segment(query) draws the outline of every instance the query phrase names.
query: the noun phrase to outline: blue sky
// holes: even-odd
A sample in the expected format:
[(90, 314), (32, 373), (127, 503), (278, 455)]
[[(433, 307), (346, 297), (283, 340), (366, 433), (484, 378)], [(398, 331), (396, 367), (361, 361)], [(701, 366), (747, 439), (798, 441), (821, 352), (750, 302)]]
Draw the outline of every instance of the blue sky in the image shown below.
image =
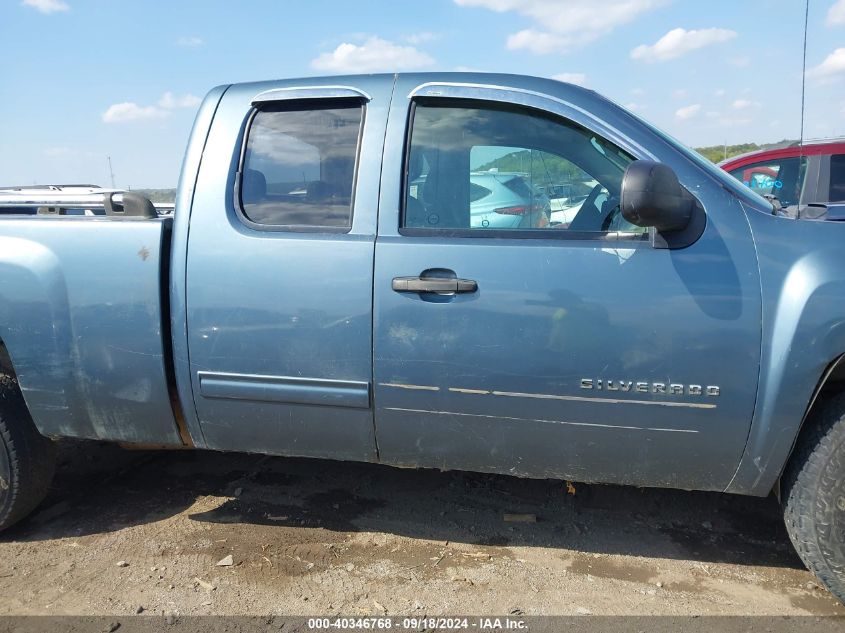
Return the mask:
[[(581, 83), (624, 105), (691, 146), (772, 141), (799, 136), (804, 0), (427, 0), (423, 2), (371, 1), (169, 0), (0, 0), (0, 53), (3, 87), (0, 103), (0, 185), (64, 182), (109, 183), (107, 156), (112, 156), (117, 187), (175, 187), (184, 147), (199, 100), (214, 85), (241, 81), (354, 72), (466, 69), (556, 77)], [(845, 0), (810, 0), (806, 137), (845, 135)]]

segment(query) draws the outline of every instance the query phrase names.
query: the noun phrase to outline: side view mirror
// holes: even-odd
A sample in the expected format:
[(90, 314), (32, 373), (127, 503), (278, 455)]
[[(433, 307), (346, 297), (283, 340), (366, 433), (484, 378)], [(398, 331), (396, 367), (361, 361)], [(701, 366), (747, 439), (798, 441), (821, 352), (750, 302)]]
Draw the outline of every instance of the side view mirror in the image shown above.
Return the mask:
[(623, 217), (629, 222), (637, 226), (650, 228), (651, 243), (654, 248), (669, 249), (683, 248), (692, 244), (700, 238), (706, 226), (706, 215), (699, 201), (681, 185), (674, 171), (667, 165), (653, 161), (636, 160), (627, 167), (623, 179), (621, 190), (620, 210)]
[(654, 228), (657, 232), (666, 233), (681, 231), (690, 224), (695, 206), (695, 201), (685, 192), (673, 170), (665, 164), (644, 160), (636, 160), (627, 167), (623, 179), (621, 190), (621, 214), (629, 222), (637, 226)]

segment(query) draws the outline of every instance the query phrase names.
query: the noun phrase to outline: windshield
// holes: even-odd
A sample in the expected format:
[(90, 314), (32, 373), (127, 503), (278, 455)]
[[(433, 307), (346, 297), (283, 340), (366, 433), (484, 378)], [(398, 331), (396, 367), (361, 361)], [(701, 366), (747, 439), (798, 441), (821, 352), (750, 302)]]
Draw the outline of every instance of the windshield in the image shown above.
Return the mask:
[(665, 141), (714, 177), (726, 188), (742, 200), (754, 206), (758, 206), (762, 203), (766, 205), (764, 208), (770, 209), (774, 208), (771, 202), (754, 192), (723, 170), (715, 165), (700, 154), (644, 120), (637, 118), (647, 127)]

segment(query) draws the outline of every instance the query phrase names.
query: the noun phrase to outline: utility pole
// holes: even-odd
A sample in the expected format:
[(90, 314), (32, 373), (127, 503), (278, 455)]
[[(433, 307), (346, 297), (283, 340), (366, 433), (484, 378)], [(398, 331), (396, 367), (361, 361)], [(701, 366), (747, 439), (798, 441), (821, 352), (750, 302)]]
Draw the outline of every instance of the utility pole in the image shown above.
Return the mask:
[(111, 189), (115, 189), (115, 182), (114, 175), (112, 167), (112, 163), (110, 155), (108, 157), (107, 155), (111, 185)]

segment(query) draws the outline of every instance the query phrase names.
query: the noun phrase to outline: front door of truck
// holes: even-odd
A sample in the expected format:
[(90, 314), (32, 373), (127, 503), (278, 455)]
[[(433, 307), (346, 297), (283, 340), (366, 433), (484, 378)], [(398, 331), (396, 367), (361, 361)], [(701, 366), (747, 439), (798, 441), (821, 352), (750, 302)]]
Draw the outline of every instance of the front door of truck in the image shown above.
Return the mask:
[(588, 113), (589, 102), (577, 108), (527, 91), (511, 92), (485, 86), (415, 85), (412, 78), (400, 78), (388, 129), (375, 272), (375, 379), (376, 425), (381, 459), (392, 463), (635, 484), (720, 489), (728, 484), (743, 450), (754, 406), (760, 339), (760, 302), (756, 263), (746, 220), (736, 200), (710, 180), (695, 191), (707, 210), (707, 228), (694, 244), (677, 250), (653, 247), (645, 231), (623, 220), (617, 207), (624, 169), (633, 159), (648, 157), (642, 147)]
[(375, 459), (371, 397), (372, 274), (379, 170), (391, 81), (363, 79), (354, 85), (334, 86), (278, 83), (230, 87), (219, 105), (203, 156), (192, 212), (187, 265), (187, 301), (190, 362), (194, 400), (205, 443), (209, 448), (365, 460)]

